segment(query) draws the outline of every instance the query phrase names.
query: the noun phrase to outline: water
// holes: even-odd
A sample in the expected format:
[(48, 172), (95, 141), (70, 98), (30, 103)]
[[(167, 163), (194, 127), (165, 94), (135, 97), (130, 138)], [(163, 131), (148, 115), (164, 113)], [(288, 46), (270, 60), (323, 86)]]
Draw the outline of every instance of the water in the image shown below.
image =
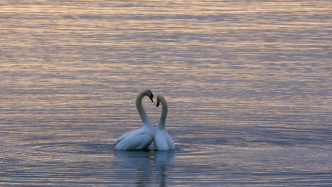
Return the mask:
[[(1, 1), (0, 6), (0, 91), (0, 150), (0, 186), (325, 186), (332, 185), (332, 114), (332, 77), (331, 73), (332, 7), (330, 0), (260, 1), (67, 1), (34, 0), (30, 1)], [(122, 134), (142, 126), (135, 104), (136, 95), (144, 88), (150, 88), (156, 96), (163, 93), (169, 105), (166, 127), (177, 147), (174, 151), (155, 151), (152, 144), (149, 151), (125, 152), (115, 151), (112, 143)], [(143, 104), (153, 124), (157, 124), (161, 111), (145, 97)]]

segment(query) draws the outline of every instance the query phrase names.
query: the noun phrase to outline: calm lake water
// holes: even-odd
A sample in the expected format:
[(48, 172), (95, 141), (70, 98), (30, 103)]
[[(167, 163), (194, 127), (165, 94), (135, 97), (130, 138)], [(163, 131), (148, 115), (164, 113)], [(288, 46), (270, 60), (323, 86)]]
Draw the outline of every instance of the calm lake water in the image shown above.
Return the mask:
[[(332, 24), (332, 4), (330, 0), (289, 0), (183, 1), (143, 1), (137, 0), (115, 1), (92, 1), (76, 0), (66, 1), (22, 0), (22, 1), (0, 1), (0, 186), (325, 186), (332, 185)], [(145, 88), (150, 88), (155, 96), (161, 94), (165, 96), (169, 107), (166, 128), (176, 144), (176, 151), (154, 151), (153, 143), (148, 151), (115, 151), (112, 143), (122, 134), (141, 127), (142, 123), (135, 106), (135, 100), (138, 93)], [(143, 104), (153, 124), (157, 125), (161, 112), (148, 98), (143, 98)]]

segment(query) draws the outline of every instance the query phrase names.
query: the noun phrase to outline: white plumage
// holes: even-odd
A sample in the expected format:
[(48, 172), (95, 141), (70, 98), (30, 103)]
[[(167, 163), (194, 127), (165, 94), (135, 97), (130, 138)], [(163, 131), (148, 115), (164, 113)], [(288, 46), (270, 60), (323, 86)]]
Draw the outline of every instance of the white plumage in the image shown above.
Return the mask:
[(139, 114), (143, 122), (143, 127), (139, 129), (134, 130), (124, 134), (117, 139), (114, 143), (116, 151), (117, 150), (139, 150), (146, 149), (149, 147), (153, 140), (154, 132), (154, 128), (142, 105), (142, 100), (144, 96), (148, 96), (151, 100), (153, 103), (153, 95), (151, 91), (152, 90), (146, 89), (148, 90), (144, 90), (140, 93), (138, 95), (136, 99), (136, 106)]
[(162, 95), (158, 95), (157, 98), (157, 106), (158, 108), (160, 102), (162, 105), (162, 113), (159, 121), (154, 133), (154, 140), (153, 138), (154, 145), (157, 150), (170, 150), (175, 149), (175, 146), (173, 141), (169, 134), (167, 132), (165, 128), (165, 123), (167, 115), (168, 109), (168, 107), (165, 99)]

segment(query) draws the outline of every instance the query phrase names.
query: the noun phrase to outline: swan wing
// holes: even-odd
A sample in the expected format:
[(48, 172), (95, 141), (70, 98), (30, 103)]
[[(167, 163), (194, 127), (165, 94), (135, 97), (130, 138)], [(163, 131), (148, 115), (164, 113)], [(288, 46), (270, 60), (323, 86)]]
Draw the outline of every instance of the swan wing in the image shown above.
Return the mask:
[(167, 133), (166, 137), (167, 135), (167, 140), (168, 146), (170, 150), (175, 149), (175, 145), (174, 142), (168, 133), (166, 132)]
[[(136, 131), (125, 138), (119, 143), (116, 145), (115, 149), (120, 150), (129, 150), (142, 149), (146, 149), (151, 144), (153, 137), (146, 132), (142, 131)], [(140, 130), (139, 128), (138, 130)]]
[(156, 149), (159, 150), (168, 150), (175, 149), (175, 146), (173, 141), (169, 134), (168, 134), (166, 130), (162, 130), (160, 131), (156, 131), (155, 135), (154, 136), (154, 144)]
[(120, 136), (114, 143), (114, 145), (116, 145), (123, 140), (132, 134), (133, 134), (139, 130), (141, 129), (137, 129), (132, 131), (131, 131)]

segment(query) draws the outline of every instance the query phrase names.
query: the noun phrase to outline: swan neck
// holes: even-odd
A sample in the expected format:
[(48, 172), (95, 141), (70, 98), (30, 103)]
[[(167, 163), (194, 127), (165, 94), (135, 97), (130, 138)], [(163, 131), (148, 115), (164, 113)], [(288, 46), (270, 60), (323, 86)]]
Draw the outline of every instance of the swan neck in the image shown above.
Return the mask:
[(136, 101), (136, 106), (139, 114), (143, 122), (143, 127), (148, 126), (152, 126), (152, 124), (143, 107), (142, 100), (145, 95), (145, 92), (144, 91), (142, 92), (137, 96)]
[(161, 100), (162, 107), (162, 111), (161, 116), (159, 121), (158, 126), (157, 128), (159, 129), (163, 129), (165, 128), (165, 124), (168, 111), (168, 107), (166, 102), (165, 100)]

